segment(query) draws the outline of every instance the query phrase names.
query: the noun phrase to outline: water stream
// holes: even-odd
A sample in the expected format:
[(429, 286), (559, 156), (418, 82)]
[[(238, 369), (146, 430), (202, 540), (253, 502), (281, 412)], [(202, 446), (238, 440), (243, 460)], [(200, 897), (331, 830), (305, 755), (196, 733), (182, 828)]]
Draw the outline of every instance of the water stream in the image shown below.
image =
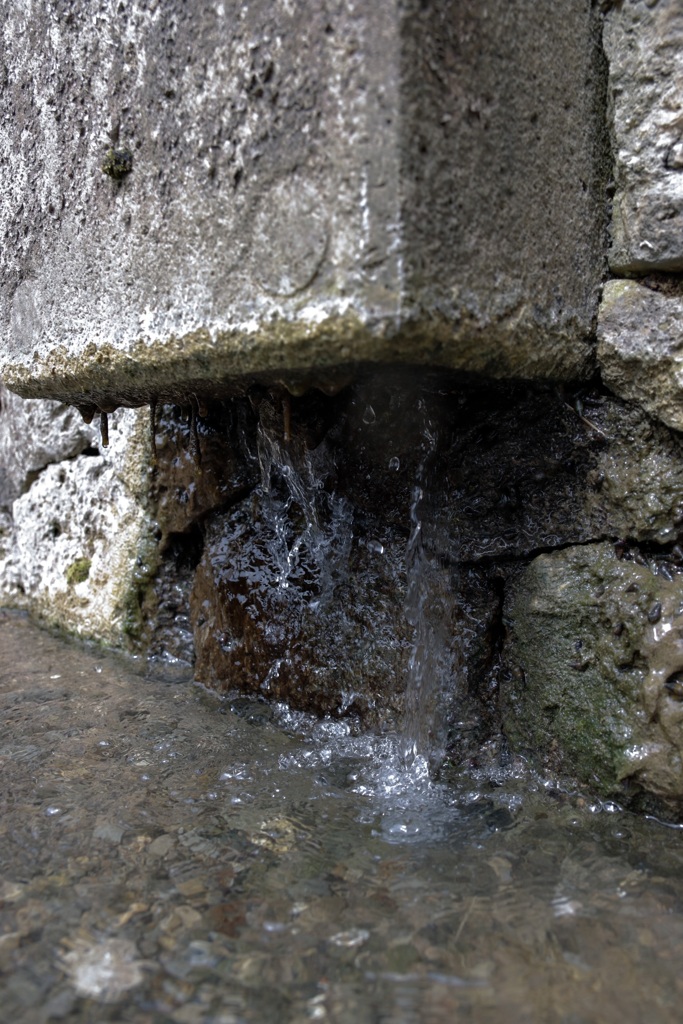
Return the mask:
[(457, 683), (451, 625), (453, 605), (451, 570), (446, 557), (450, 541), (440, 523), (434, 501), (434, 463), (439, 441), (437, 428), (430, 418), (425, 401), (418, 402), (422, 424), (420, 435), (422, 450), (410, 508), (411, 530), (406, 553), (407, 594), (406, 599), (406, 617), (414, 632), (405, 688), (405, 708), (401, 740), (404, 764), (409, 771), (413, 765), (418, 773), (441, 762), (444, 756), (447, 726), (446, 695), (452, 704), (457, 699)]
[(277, 585), (286, 590), (292, 581), (313, 570), (315, 594), (309, 603), (310, 609), (323, 611), (332, 596), (338, 576), (348, 571), (348, 557), (352, 534), (351, 515), (344, 499), (325, 489), (326, 454), (324, 450), (312, 453), (284, 439), (279, 432), (268, 431), (259, 423), (257, 439), (261, 480), (260, 489), (262, 512), (272, 531), (271, 553), (274, 563), (278, 566)]
[[(420, 451), (410, 505), (409, 535), (405, 555), (406, 594), (405, 616), (412, 633), (411, 650), (403, 686), (405, 694), (403, 719), (396, 742), (406, 786), (418, 785), (422, 778), (444, 761), (449, 711), (457, 700), (457, 670), (452, 638), (453, 589), (452, 538), (441, 521), (434, 497), (437, 491), (439, 431), (425, 396), (416, 398), (417, 436), (410, 441)], [(257, 437), (260, 484), (261, 518), (271, 533), (270, 554), (277, 571), (277, 586), (285, 591), (293, 583), (310, 585), (309, 609), (324, 615), (339, 581), (349, 582), (352, 576), (350, 564), (354, 522), (352, 509), (327, 481), (334, 478), (334, 459), (324, 442), (311, 452), (283, 435), (279, 422), (268, 430), (261, 421)], [(373, 406), (366, 405), (362, 417), (362, 430), (368, 434), (377, 423)], [(378, 554), (382, 555), (382, 545), (370, 540)]]
[[(419, 460), (413, 477), (405, 560), (405, 615), (413, 637), (405, 676), (405, 717), (398, 733), (358, 735), (350, 718), (316, 718), (236, 692), (219, 697), (191, 684), (144, 678), (135, 665), (64, 643), (9, 612), (0, 615), (0, 765), (3, 783), (0, 835), (0, 1017), (15, 1024), (129, 1022), (136, 1024), (305, 1024), (438, 1024), (469, 1020), (478, 1024), (678, 1022), (683, 994), (683, 848), (680, 830), (603, 805), (538, 775), (494, 745), (482, 748), (477, 767), (442, 767), (446, 728), (462, 686), (452, 619), (458, 581), (434, 489), (440, 427), (418, 403)], [(273, 585), (285, 596), (295, 591), (321, 619), (335, 602), (340, 581), (347, 580), (355, 526), (352, 510), (334, 487), (334, 460), (323, 444), (310, 451), (261, 426), (256, 441), (262, 483), (254, 499), (268, 531)]]
[(683, 850), (679, 831), (588, 801), (530, 773), (523, 764), (491, 762), (486, 768), (439, 784), (415, 773), (407, 786), (400, 751), (392, 737), (353, 736), (344, 722), (314, 719), (238, 695), (222, 700), (191, 685), (144, 680), (124, 665), (41, 634), (24, 619), (8, 615), (0, 620), (0, 759), (3, 781), (0, 826), (0, 986), (2, 1018), (20, 1024), (48, 1021), (213, 1024), (326, 1021), (332, 1024), (440, 1024), (444, 1022), (676, 1022), (680, 1019), (683, 936)]

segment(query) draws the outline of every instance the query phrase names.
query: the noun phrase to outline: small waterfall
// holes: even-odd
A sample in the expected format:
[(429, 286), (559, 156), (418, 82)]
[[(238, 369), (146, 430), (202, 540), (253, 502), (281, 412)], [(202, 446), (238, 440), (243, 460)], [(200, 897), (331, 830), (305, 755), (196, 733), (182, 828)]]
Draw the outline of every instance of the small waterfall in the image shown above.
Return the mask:
[[(412, 407), (410, 443), (418, 439), (419, 455), (410, 505), (410, 533), (405, 552), (406, 586), (404, 613), (413, 640), (405, 680), (403, 720), (397, 742), (398, 773), (407, 769), (413, 783), (428, 779), (430, 769), (442, 761), (445, 750), (451, 697), (456, 671), (453, 643), (454, 595), (451, 559), (452, 540), (441, 510), (438, 452), (440, 439), (430, 395), (422, 395)], [(320, 614), (320, 628), (340, 628), (340, 643), (345, 643), (345, 612), (333, 600), (338, 583), (349, 584), (353, 535), (353, 508), (349, 500), (335, 492), (335, 460), (324, 439), (314, 450), (308, 450), (298, 437), (286, 439), (277, 424), (262, 418), (257, 429), (257, 452), (260, 471), (260, 511), (269, 529), (268, 555), (277, 588), (292, 594), (293, 608), (302, 599), (310, 611)], [(365, 409), (361, 430), (373, 431), (374, 420)]]
[(402, 724), (401, 753), (405, 766), (417, 771), (439, 763), (444, 754), (447, 730), (446, 697), (453, 684), (455, 672), (455, 659), (452, 644), (452, 623), (454, 604), (451, 567), (444, 557), (449, 548), (449, 539), (435, 503), (436, 483), (435, 462), (439, 438), (437, 429), (430, 418), (425, 399), (420, 399), (422, 451), (410, 509), (411, 529), (406, 552), (407, 591), (406, 596), (406, 618), (414, 633), (406, 682), (404, 719)]

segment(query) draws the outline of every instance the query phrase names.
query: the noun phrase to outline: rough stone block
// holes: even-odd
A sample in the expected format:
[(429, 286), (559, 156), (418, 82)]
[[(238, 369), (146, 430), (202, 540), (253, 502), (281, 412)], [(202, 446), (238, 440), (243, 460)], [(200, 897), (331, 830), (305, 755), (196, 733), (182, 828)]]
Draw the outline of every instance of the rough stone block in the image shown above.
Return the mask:
[[(271, 389), (215, 405), (200, 425), (201, 467), (191, 460), (189, 427), (169, 411), (160, 419), (157, 522), (170, 543), (163, 555), (161, 585), (155, 584), (163, 645), (153, 638), (153, 652), (189, 658), (172, 639), (178, 616), (193, 623), (196, 677), (215, 689), (241, 688), (323, 713), (353, 713), (375, 727), (398, 716), (411, 671), (411, 653), (417, 625), (432, 636), (425, 655), (447, 666), (449, 700), (467, 702), (485, 694), (473, 715), (481, 727), (487, 684), (504, 641), (498, 619), (507, 579), (544, 549), (609, 540), (625, 548), (641, 545), (664, 580), (678, 575), (683, 555), (676, 547), (683, 518), (683, 439), (636, 407), (601, 391), (503, 383), (477, 389), (443, 373), (389, 372), (383, 367), (331, 399), (315, 391), (286, 401), (288, 441), (284, 437), (283, 397)], [(178, 580), (192, 598), (183, 607), (175, 595)], [(467, 719), (461, 705), (448, 722)], [(214, 485), (224, 467), (223, 488)]]
[(511, 591), (505, 608), (512, 634), (511, 650), (514, 669), (502, 692), (504, 728), (516, 751), (526, 753), (534, 760), (577, 779), (605, 796), (680, 815), (683, 798), (683, 621), (681, 614), (682, 583), (680, 575), (667, 580), (646, 566), (621, 557), (612, 545), (598, 544), (565, 549), (540, 556), (530, 564)]
[[(52, 440), (52, 454), (61, 461), (49, 460), (50, 438), (46, 437), (43, 463), (11, 504), (11, 516), (7, 513), (0, 522), (0, 592), (4, 603), (26, 606), (43, 621), (120, 647), (126, 634), (134, 634), (141, 624), (137, 593), (156, 567), (156, 551), (148, 508), (150, 458), (145, 415), (140, 411), (124, 410), (114, 416), (110, 447), (102, 453), (91, 447), (66, 457), (66, 441), (78, 442), (84, 425), (71, 432), (58, 429)], [(65, 410), (42, 402), (42, 422), (65, 427)], [(40, 443), (29, 438), (26, 447), (29, 455), (39, 453)], [(40, 407), (24, 414), (41, 422)], [(0, 421), (0, 438), (7, 438), (6, 424)]]
[(236, 378), (264, 374), (304, 382), (344, 363), (385, 360), (440, 364), (497, 376), (578, 378), (592, 368), (590, 337), (602, 267), (605, 85), (598, 19), (589, 0), (491, 0), (367, 4), (266, 2), (217, 4), (73, 2), (66, 11), (42, 0), (3, 1), (3, 63), (0, 69), (0, 287), (1, 375), (21, 394), (104, 405), (133, 403), (226, 386)]
[(680, 59), (683, 48), (683, 7), (678, 0), (626, 0), (613, 7), (606, 16), (604, 43), (609, 65), (609, 88), (613, 122), (613, 143), (616, 183), (612, 228), (611, 267), (617, 274), (653, 270), (683, 271), (683, 64)]
[(14, 500), (24, 493), (47, 465), (73, 458), (88, 448), (98, 443), (96, 429), (84, 423), (76, 410), (61, 403), (48, 401), (26, 401), (11, 393), (0, 384), (0, 505), (9, 508)]
[(637, 402), (650, 413), (677, 430), (683, 430), (683, 286), (675, 279), (652, 277), (640, 282), (628, 280), (614, 280), (606, 283), (600, 310), (598, 333), (598, 357), (604, 382), (620, 396)]

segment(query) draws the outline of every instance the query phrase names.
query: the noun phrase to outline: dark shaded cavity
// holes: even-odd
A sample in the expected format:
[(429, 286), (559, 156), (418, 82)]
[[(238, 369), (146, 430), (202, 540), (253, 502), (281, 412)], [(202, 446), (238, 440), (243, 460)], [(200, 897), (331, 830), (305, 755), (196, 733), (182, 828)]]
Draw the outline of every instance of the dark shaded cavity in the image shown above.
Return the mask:
[[(414, 647), (421, 626), (450, 639), (442, 659), (452, 676), (434, 698), (434, 714), (449, 749), (476, 759), (481, 744), (499, 731), (498, 690), (507, 675), (502, 604), (508, 582), (536, 553), (608, 538), (622, 544), (622, 557), (644, 557), (614, 517), (613, 498), (600, 467), (602, 456), (632, 431), (630, 408), (596, 388), (564, 389), (550, 385), (481, 383), (441, 372), (387, 370), (359, 373), (354, 383), (331, 396), (314, 389), (295, 396), (282, 386), (255, 385), (236, 398), (193, 394), (183, 405), (159, 404), (154, 413), (155, 496), (160, 538), (157, 568), (139, 602), (141, 624), (134, 642), (150, 656), (155, 671), (181, 670), (217, 691), (251, 693), (320, 714), (347, 716), (361, 726), (392, 729), (403, 715)], [(679, 572), (681, 552), (653, 544), (651, 557), (667, 572)], [(407, 605), (416, 570), (427, 580), (416, 612)], [(408, 554), (417, 519), (421, 532), (422, 560), (416, 569)]]

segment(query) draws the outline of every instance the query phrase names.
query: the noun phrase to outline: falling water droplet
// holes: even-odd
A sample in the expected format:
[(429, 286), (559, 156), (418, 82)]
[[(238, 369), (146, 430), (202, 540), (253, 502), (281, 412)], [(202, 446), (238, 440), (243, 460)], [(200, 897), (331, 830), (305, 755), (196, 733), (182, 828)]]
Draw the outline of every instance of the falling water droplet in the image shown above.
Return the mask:
[(395, 456), (390, 459), (388, 464), (388, 468), (393, 471), (398, 471), (401, 465), (400, 460), (398, 457)]
[(376, 420), (376, 414), (374, 408), (370, 405), (368, 405), (365, 410), (362, 418), (364, 423), (368, 425), (373, 424)]

